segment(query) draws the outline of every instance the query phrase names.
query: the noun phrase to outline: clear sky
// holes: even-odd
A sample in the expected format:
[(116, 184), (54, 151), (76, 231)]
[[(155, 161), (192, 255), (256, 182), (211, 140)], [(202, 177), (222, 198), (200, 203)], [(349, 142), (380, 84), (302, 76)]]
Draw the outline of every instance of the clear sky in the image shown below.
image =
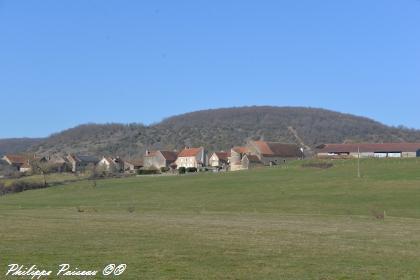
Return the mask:
[(420, 128), (420, 0), (414, 0), (222, 0), (156, 0), (152, 1), (106, 0), (0, 0), (0, 102), (1, 108), (0, 137), (43, 136), (83, 123), (92, 122), (152, 123), (171, 115), (200, 109), (247, 105), (268, 105), (321, 107), (370, 117), (387, 124)]

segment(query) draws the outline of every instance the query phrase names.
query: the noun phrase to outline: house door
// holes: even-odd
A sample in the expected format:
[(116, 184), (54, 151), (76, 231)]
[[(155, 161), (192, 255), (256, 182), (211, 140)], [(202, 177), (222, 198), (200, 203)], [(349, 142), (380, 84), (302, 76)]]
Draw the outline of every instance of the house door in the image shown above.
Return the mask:
[(420, 157), (420, 149), (418, 150), (417, 151), (416, 156), (419, 157)]

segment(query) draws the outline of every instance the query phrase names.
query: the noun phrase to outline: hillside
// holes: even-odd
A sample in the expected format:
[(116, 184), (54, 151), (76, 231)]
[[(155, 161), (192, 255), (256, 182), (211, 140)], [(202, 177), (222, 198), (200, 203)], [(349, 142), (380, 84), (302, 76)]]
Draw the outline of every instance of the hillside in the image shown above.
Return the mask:
[(0, 139), (0, 156), (1, 156), (8, 153), (20, 153), (27, 150), (32, 146), (40, 143), (43, 140), (36, 138), (16, 138), (14, 139)]
[(260, 139), (293, 143), (313, 147), (318, 144), (328, 142), (339, 143), (351, 141), (391, 142), (412, 141), (420, 141), (420, 131), (401, 128), (390, 127), (367, 118), (320, 109), (293, 107), (242, 107), (199, 111), (168, 118), (157, 124), (146, 126), (139, 124), (106, 124), (102, 125), (94, 124), (82, 125), (53, 135), (30, 149), (36, 153), (67, 152), (75, 152), (130, 156), (140, 155), (148, 148), (180, 149), (186, 146), (204, 146), (211, 150), (228, 149), (233, 145), (239, 145), (250, 139)]

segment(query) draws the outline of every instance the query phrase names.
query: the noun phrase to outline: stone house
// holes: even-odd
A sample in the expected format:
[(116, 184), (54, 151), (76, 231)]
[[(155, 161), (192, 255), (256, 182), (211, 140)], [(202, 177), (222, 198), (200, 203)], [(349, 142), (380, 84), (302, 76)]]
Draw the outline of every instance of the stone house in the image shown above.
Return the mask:
[(22, 155), (7, 155), (3, 156), (2, 160), (6, 162), (11, 166), (15, 168), (16, 168), (16, 170), (23, 173), (31, 171), (30, 160), (30, 158), (26, 156)]
[(151, 151), (153, 152), (146, 151), (146, 153), (143, 159), (144, 163), (144, 168), (149, 169), (154, 168), (158, 169), (163, 168), (169, 168), (174, 164), (177, 159), (178, 155), (176, 151), (169, 151), (160, 150), (156, 151)]
[(255, 168), (262, 167), (264, 166), (263, 162), (257, 157), (259, 156), (249, 154), (245, 154), (242, 159), (241, 162), (242, 169), (251, 169)]
[(88, 155), (81, 155), (71, 154), (66, 157), (71, 167), (71, 171), (75, 173), (78, 172), (84, 172), (88, 166), (94, 166), (100, 161), (97, 157)]
[(240, 147), (235, 147), (231, 149), (231, 154), (228, 160), (229, 160), (229, 167), (230, 171), (236, 171), (245, 169), (242, 160), (244, 157), (244, 156), (249, 154), (250, 152), (248, 148), (244, 146), (238, 146)]
[(230, 170), (234, 171), (253, 168), (260, 166), (279, 165), (291, 160), (303, 159), (303, 149), (296, 145), (292, 144), (286, 144), (274, 142), (258, 141), (251, 141), (245, 146), (232, 148), (231, 155), (229, 159), (230, 163)]
[(231, 152), (226, 152), (223, 151), (219, 152), (214, 152), (209, 159), (209, 167), (211, 167), (225, 169), (228, 167), (229, 163), (229, 157), (231, 156)]
[(122, 172), (124, 169), (124, 161), (118, 157), (114, 158), (110, 157), (103, 157), (97, 164), (99, 168), (103, 168), (105, 171), (110, 172)]
[(125, 160), (124, 163), (124, 171), (128, 173), (134, 173), (138, 170), (139, 170), (144, 166), (143, 161), (144, 160), (136, 159), (133, 159), (129, 160)]
[(63, 157), (58, 155), (51, 155), (53, 156), (49, 156), (45, 157), (45, 162), (52, 166), (55, 171), (58, 172), (64, 172), (68, 171), (69, 166), (69, 162)]
[(297, 145), (293, 144), (286, 144), (277, 142), (255, 141), (250, 141), (247, 146), (250, 154), (257, 156), (264, 165), (277, 165), (282, 164), (290, 160), (304, 159), (303, 149)]

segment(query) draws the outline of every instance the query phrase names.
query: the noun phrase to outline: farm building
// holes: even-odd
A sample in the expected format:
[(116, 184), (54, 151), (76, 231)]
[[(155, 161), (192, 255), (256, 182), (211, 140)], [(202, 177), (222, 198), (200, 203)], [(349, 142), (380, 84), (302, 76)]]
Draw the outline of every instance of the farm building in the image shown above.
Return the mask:
[(95, 166), (100, 160), (94, 156), (70, 154), (71, 155), (68, 155), (66, 159), (67, 159), (71, 166), (72, 172), (83, 172), (89, 166)]
[(144, 168), (148, 169), (153, 168), (159, 169), (162, 168), (168, 168), (173, 164), (174, 164), (177, 158), (177, 152), (173, 151), (167, 151), (160, 150), (156, 151), (151, 151), (153, 152), (146, 151), (146, 153), (144, 157)]
[(23, 173), (26, 172), (31, 171), (30, 160), (30, 158), (26, 156), (20, 155), (5, 155), (2, 159), (10, 165), (14, 167), (18, 171)]
[(286, 161), (299, 159), (303, 158), (303, 153), (299, 146), (292, 144), (287, 144), (274, 142), (258, 141), (250, 141), (247, 146), (241, 147), (234, 147), (231, 151), (231, 157), (229, 158), (230, 164), (230, 170), (233, 171), (253, 168), (260, 166), (277, 165), (285, 163)]
[(68, 161), (63, 157), (57, 154), (53, 154), (42, 158), (41, 159), (40, 161), (48, 164), (49, 166), (50, 164), (50, 168), (56, 172), (64, 172), (68, 170), (70, 165)]
[(125, 160), (124, 163), (124, 171), (129, 173), (133, 173), (140, 169), (144, 166), (143, 161), (144, 160), (138, 159), (131, 159), (129, 160)]
[(263, 162), (257, 157), (259, 156), (249, 154), (245, 154), (242, 159), (241, 162), (242, 169), (251, 169), (264, 166)]
[(243, 158), (244, 160), (245, 155), (249, 154), (250, 152), (248, 148), (244, 146), (238, 146), (240, 147), (235, 147), (231, 149), (231, 156), (229, 157), (230, 171), (236, 171), (240, 170), (247, 169), (243, 163)]
[(317, 156), (320, 158), (356, 158), (360, 156), (362, 158), (407, 158), (420, 157), (420, 143), (383, 143), (379, 144), (369, 143), (362, 143), (358, 144), (324, 144), (317, 147)]
[(251, 155), (256, 155), (264, 165), (276, 165), (281, 164), (289, 160), (302, 159), (304, 155), (302, 150), (298, 145), (292, 144), (287, 144), (275, 142), (257, 141), (250, 141), (247, 146), (249, 150)]

